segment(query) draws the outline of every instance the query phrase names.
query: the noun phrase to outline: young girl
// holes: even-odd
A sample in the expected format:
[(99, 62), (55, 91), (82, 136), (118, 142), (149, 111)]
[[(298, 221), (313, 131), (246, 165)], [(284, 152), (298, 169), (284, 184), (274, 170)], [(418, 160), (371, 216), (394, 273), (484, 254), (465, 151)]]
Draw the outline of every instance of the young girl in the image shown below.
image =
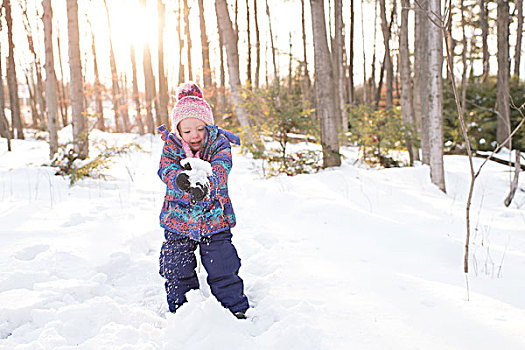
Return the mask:
[(160, 224), (165, 230), (165, 238), (160, 255), (160, 275), (166, 279), (165, 286), (169, 310), (174, 313), (186, 300), (185, 294), (190, 290), (200, 288), (195, 270), (197, 264), (194, 252), (199, 245), (201, 254), (201, 261), (208, 274), (207, 281), (213, 294), (223, 306), (231, 311), (237, 318), (244, 319), (245, 313), (249, 306), (247, 299), (243, 292), (243, 281), (238, 275), (240, 260), (231, 240), (232, 236), (230, 229), (235, 226), (236, 220), (228, 192), (228, 175), (232, 165), (231, 149), (230, 142), (240, 144), (239, 138), (230, 132), (218, 128), (214, 123), (211, 108), (205, 100), (199, 87), (193, 83), (185, 83), (178, 88), (178, 101), (171, 114), (173, 133), (169, 132), (163, 124), (159, 129), (165, 142), (159, 166), (158, 175), (167, 186), (164, 202), (160, 216)]

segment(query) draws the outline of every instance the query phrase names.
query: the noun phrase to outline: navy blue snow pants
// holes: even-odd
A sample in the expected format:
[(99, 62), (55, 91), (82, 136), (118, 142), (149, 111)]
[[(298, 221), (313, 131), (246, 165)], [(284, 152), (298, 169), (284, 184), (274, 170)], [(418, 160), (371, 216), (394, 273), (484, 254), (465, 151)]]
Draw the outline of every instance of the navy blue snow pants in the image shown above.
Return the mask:
[(199, 284), (195, 269), (197, 265), (195, 251), (198, 245), (200, 246), (201, 258), (202, 263), (208, 274), (207, 281), (213, 294), (222, 305), (233, 313), (245, 310), (249, 307), (247, 298), (243, 292), (243, 281), (238, 275), (241, 263), (236, 250), (231, 241), (232, 233), (228, 230), (202, 238), (200, 243), (186, 237), (181, 236), (175, 240), (165, 241), (162, 246), (160, 257), (160, 275), (166, 279), (165, 286), (169, 308), (172, 313), (186, 301), (185, 294), (190, 290), (199, 288)]

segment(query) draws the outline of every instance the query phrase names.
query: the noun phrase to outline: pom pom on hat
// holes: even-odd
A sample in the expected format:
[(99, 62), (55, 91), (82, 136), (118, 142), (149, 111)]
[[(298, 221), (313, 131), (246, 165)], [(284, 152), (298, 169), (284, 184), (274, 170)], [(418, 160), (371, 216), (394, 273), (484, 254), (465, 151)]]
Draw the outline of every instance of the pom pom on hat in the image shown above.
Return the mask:
[(204, 99), (203, 94), (198, 85), (192, 82), (188, 82), (180, 85), (177, 89), (177, 100), (181, 100), (184, 97), (190, 96), (194, 96), (199, 98)]
[(178, 125), (183, 119), (190, 118), (195, 118), (201, 120), (207, 125), (214, 125), (214, 120), (211, 108), (204, 98), (201, 90), (198, 85), (192, 82), (188, 82), (180, 85), (177, 89), (177, 102), (171, 113), (172, 127), (174, 134), (180, 139), (181, 137), (178, 130)]

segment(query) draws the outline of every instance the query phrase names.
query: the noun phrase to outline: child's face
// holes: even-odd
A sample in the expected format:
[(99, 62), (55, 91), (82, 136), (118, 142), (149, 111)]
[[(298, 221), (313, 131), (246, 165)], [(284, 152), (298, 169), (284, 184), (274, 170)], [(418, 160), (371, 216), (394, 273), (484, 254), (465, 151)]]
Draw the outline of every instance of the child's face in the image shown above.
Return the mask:
[(192, 151), (197, 152), (202, 146), (205, 140), (206, 133), (205, 128), (205, 123), (199, 119), (193, 118), (186, 118), (181, 121), (178, 126), (180, 134), (182, 138), (190, 147)]

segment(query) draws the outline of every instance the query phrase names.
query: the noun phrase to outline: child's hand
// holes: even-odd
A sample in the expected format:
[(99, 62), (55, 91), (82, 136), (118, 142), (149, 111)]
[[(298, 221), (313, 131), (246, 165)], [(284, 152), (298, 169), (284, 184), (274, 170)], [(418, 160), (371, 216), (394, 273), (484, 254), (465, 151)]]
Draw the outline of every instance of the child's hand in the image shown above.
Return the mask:
[(191, 203), (194, 204), (198, 201), (202, 201), (206, 196), (208, 193), (208, 187), (203, 185), (199, 183), (197, 183), (194, 187), (190, 187), (188, 191), (191, 196)]
[(178, 175), (177, 176), (175, 180), (177, 187), (181, 190), (187, 192), (189, 189), (191, 184), (189, 178), (188, 174), (187, 174), (184, 172), (183, 172)]
[(194, 204), (198, 201), (202, 201), (209, 193), (209, 182), (207, 176), (211, 176), (213, 173), (211, 164), (203, 160), (196, 158), (187, 158), (181, 161), (181, 164), (185, 170), (178, 175), (176, 179), (176, 184), (178, 188), (190, 194), (191, 198), (191, 203)]

